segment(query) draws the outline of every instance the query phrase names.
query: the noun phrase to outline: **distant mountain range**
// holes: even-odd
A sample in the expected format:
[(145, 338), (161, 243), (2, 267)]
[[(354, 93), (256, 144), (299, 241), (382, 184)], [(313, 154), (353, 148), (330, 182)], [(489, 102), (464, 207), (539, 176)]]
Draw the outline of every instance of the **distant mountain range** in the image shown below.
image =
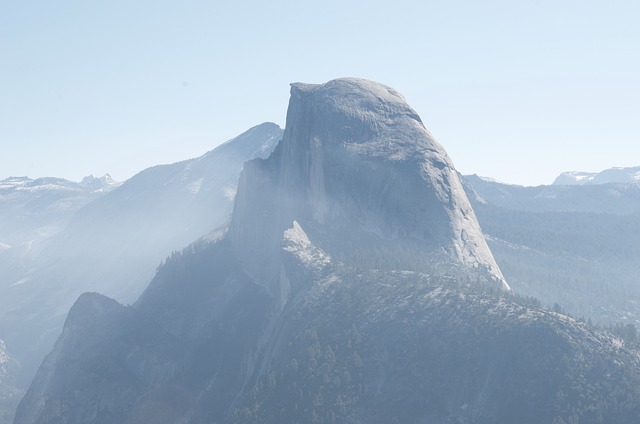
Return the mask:
[(470, 198), (479, 204), (488, 203), (501, 208), (532, 212), (566, 212), (603, 213), (619, 215), (625, 215), (640, 211), (640, 185), (627, 183), (590, 184), (586, 185), (556, 185), (527, 187), (518, 185), (497, 182), (491, 179), (472, 175), (468, 175), (463, 178), (474, 188), (476, 193), (469, 193)]
[(616, 183), (577, 185), (559, 185), (527, 187), (499, 183), (472, 175), (464, 177), (465, 188), (496, 259), (507, 280), (515, 291), (523, 295), (534, 296), (550, 306), (557, 303), (575, 316), (588, 318), (602, 325), (621, 323), (640, 325), (640, 286), (637, 279), (640, 273), (640, 185), (633, 183)]
[(553, 185), (589, 185), (598, 184), (617, 183), (640, 184), (640, 167), (615, 167), (596, 173), (582, 172), (572, 171), (563, 173), (558, 176), (553, 183)]
[(108, 174), (100, 178), (89, 176), (78, 183), (59, 178), (39, 178), (34, 180), (27, 177), (11, 177), (0, 181), (0, 243), (5, 247), (30, 248), (58, 233), (64, 228), (73, 215), (78, 209), (116, 187), (120, 184), (114, 180)]

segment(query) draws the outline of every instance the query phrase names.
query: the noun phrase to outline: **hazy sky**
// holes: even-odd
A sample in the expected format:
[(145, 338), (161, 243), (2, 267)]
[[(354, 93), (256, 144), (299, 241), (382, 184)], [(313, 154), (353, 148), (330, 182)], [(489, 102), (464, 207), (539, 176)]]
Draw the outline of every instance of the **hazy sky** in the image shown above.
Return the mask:
[(521, 184), (548, 184), (563, 170), (597, 171), (614, 166), (640, 166), (640, 1), (564, 1), (346, 1), (238, 1), (0, 0), (0, 179), (15, 175), (58, 176), (78, 181), (87, 174), (109, 174), (122, 181), (148, 166), (198, 156), (256, 124), (269, 120), (284, 126), (290, 81), (321, 83), (340, 76), (357, 76), (381, 82), (400, 90), (451, 156), (458, 170)]

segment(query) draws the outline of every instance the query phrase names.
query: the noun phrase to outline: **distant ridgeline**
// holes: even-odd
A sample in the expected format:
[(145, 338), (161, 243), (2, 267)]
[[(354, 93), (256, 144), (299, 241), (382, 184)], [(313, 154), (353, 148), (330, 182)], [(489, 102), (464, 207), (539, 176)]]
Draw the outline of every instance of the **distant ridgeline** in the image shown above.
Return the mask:
[[(474, 176), (465, 176), (465, 187), (496, 259), (512, 288), (518, 293), (539, 298), (546, 305), (557, 303), (574, 316), (588, 318), (604, 326), (620, 323), (638, 325), (640, 321), (640, 286), (637, 279), (640, 273), (640, 185), (633, 183), (612, 183), (576, 185), (557, 185), (530, 187), (502, 184)], [(626, 168), (628, 176), (639, 168)]]
[(640, 184), (640, 167), (631, 167), (627, 168), (618, 167), (608, 169), (598, 173), (578, 172), (572, 171), (563, 173), (556, 178), (552, 185), (587, 185), (612, 183), (633, 184)]

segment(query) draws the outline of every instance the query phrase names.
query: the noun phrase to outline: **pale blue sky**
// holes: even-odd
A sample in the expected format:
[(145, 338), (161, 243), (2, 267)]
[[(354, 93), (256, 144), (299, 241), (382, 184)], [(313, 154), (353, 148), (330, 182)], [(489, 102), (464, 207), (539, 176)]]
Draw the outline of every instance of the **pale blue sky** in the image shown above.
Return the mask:
[(463, 173), (475, 173), (522, 185), (549, 183), (564, 170), (598, 171), (613, 166), (640, 166), (640, 1), (401, 1), (259, 1), (239, 2), (197, 1), (126, 1), (0, 0), (0, 179), (11, 175), (58, 176), (79, 181), (84, 175), (109, 173), (120, 181), (149, 166), (198, 156), (254, 125), (271, 120), (283, 126), (291, 81), (318, 83), (342, 76), (356, 76), (383, 82), (402, 92)]

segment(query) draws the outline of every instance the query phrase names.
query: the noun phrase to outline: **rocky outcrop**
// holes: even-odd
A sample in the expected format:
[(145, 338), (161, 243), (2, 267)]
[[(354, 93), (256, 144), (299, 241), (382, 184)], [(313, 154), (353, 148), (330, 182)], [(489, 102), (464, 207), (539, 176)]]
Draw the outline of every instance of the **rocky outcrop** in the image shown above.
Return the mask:
[[(117, 396), (124, 400), (131, 395), (128, 388), (129, 382), (124, 379), (125, 373), (119, 373), (115, 363), (108, 363), (109, 355), (102, 355), (103, 364), (97, 364), (90, 361), (93, 352), (97, 350), (108, 351), (111, 338), (117, 323), (122, 321), (124, 308), (115, 301), (95, 293), (86, 293), (81, 296), (70, 310), (64, 329), (53, 350), (45, 359), (32, 383), (32, 390), (28, 391), (21, 405), (30, 405), (17, 410), (16, 421), (38, 422), (42, 417), (55, 416), (63, 421), (88, 422), (95, 413), (86, 407), (75, 411), (72, 404), (96, 401), (92, 393), (66, 390), (65, 381), (71, 382), (77, 387), (82, 380), (90, 382), (99, 375), (108, 377), (100, 382), (104, 385), (99, 391), (115, 391), (110, 397)], [(117, 417), (117, 413), (109, 408), (108, 404), (115, 402), (105, 398), (102, 405), (95, 407), (103, 410), (108, 414)], [(117, 379), (121, 385), (117, 390), (105, 383), (111, 378)], [(100, 366), (108, 368), (109, 372), (101, 375)]]
[(475, 216), (451, 161), (442, 147), (425, 128), (419, 117), (398, 92), (384, 85), (360, 79), (345, 78), (318, 85), (293, 83), (283, 140), (268, 159), (252, 161), (246, 165), (242, 175), (230, 230), (230, 236), (237, 254), (246, 270), (258, 280), (270, 282), (280, 273), (277, 258), (283, 232), (295, 220), (319, 246), (340, 261), (368, 268), (399, 269), (429, 272), (448, 267), (485, 270), (503, 289), (508, 287), (487, 246)]

